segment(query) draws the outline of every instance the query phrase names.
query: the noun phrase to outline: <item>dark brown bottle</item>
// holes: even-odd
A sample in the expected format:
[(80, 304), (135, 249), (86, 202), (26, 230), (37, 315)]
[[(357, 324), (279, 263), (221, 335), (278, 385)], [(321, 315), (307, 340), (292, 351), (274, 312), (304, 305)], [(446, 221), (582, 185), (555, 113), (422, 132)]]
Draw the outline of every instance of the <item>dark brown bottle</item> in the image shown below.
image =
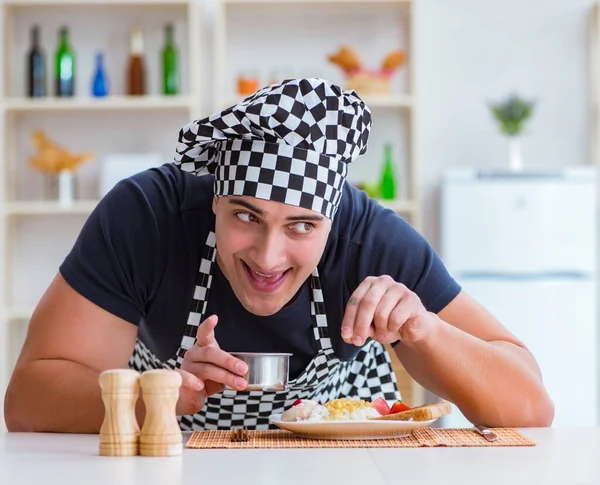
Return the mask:
[(27, 76), (28, 84), (27, 91), (29, 97), (42, 97), (46, 96), (46, 74), (45, 55), (40, 46), (39, 26), (35, 25), (31, 30), (31, 46), (28, 53)]
[(143, 42), (143, 35), (141, 29), (136, 27), (132, 30), (131, 37), (131, 44), (128, 64), (127, 83), (128, 95), (146, 95), (146, 79)]

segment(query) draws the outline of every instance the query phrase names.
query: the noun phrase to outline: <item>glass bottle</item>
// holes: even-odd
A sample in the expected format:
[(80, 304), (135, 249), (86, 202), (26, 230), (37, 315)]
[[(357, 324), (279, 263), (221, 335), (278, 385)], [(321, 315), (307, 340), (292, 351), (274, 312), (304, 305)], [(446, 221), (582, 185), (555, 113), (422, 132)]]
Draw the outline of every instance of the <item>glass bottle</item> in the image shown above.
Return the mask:
[(144, 55), (143, 33), (139, 27), (135, 27), (131, 33), (131, 40), (127, 76), (127, 91), (129, 95), (146, 95), (146, 79)]
[(35, 25), (31, 30), (31, 46), (27, 56), (27, 92), (29, 97), (42, 97), (46, 96), (46, 74), (45, 55), (40, 45), (40, 31), (39, 26)]
[(103, 55), (101, 52), (96, 54), (96, 63), (95, 70), (92, 83), (92, 95), (96, 97), (103, 97), (108, 95), (108, 82), (104, 67)]
[(59, 43), (55, 57), (55, 64), (56, 68), (55, 79), (56, 84), (55, 89), (56, 96), (63, 97), (72, 97), (75, 93), (75, 56), (69, 42), (69, 32), (67, 27), (62, 27), (59, 32)]
[(174, 43), (173, 26), (169, 23), (165, 29), (165, 43), (162, 52), (162, 63), (163, 85), (163, 94), (168, 95), (174, 95), (178, 94), (180, 89), (179, 82), (178, 52)]
[(387, 200), (392, 200), (396, 198), (396, 188), (395, 173), (392, 152), (392, 148), (390, 144), (386, 144), (384, 150), (384, 161), (382, 174), (380, 184), (380, 198)]

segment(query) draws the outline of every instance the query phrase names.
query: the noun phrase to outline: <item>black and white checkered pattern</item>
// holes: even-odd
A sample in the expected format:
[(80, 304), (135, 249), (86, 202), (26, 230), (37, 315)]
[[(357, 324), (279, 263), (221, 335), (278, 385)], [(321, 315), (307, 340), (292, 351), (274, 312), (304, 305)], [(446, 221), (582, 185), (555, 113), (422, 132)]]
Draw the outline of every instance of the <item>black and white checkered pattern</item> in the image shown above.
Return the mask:
[[(313, 318), (313, 331), (318, 344), (318, 353), (299, 377), (290, 382), (287, 390), (279, 392), (269, 392), (255, 391), (241, 392), (230, 390), (209, 397), (203, 409), (197, 414), (178, 417), (182, 430), (229, 429), (235, 425), (244, 425), (252, 429), (270, 429), (269, 416), (282, 412), (291, 406), (296, 399), (313, 399), (321, 403), (340, 397), (357, 397), (370, 400), (379, 397), (392, 401), (400, 399), (396, 381), (387, 352), (381, 344), (372, 341), (363, 347), (353, 361), (341, 362), (335, 355), (330, 341), (323, 294), (317, 270), (311, 276), (312, 297), (311, 302), (311, 314)], [(215, 236), (211, 231), (204, 249), (198, 275), (196, 288), (191, 305), (190, 314), (181, 345), (174, 357), (163, 363), (138, 339), (129, 366), (141, 372), (155, 368), (179, 368), (186, 350), (195, 343), (196, 332), (205, 312), (212, 276), (212, 268), (216, 257)]]
[(319, 212), (332, 220), (340, 202), (343, 184), (348, 170), (348, 164), (366, 152), (372, 121), (370, 110), (354, 91), (343, 91), (340, 87), (321, 79), (290, 79), (265, 87), (235, 106), (203, 119), (194, 121), (182, 128), (174, 162), (183, 170), (198, 175), (215, 174), (215, 194), (219, 196), (228, 195), (246, 195), (285, 203)]

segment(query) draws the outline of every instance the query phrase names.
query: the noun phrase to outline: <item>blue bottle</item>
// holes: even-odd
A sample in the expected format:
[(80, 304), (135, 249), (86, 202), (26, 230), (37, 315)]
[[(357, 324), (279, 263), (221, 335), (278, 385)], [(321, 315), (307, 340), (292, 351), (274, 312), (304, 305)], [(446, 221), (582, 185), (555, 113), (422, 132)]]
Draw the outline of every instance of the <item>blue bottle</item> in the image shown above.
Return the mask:
[(108, 95), (108, 82), (107, 77), (105, 73), (102, 53), (98, 53), (96, 56), (96, 61), (95, 72), (93, 77), (92, 86), (92, 95), (95, 97), (103, 97)]

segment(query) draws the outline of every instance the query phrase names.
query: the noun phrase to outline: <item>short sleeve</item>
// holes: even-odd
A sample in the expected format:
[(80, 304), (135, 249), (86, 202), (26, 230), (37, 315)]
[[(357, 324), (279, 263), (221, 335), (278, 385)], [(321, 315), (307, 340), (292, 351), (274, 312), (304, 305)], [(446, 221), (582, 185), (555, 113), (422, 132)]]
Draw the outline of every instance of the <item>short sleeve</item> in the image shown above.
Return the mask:
[(461, 287), (449, 273), (438, 255), (428, 241), (406, 221), (391, 211), (377, 207), (373, 211), (368, 230), (364, 234), (362, 245), (357, 249), (357, 284), (369, 276), (389, 275), (397, 281), (403, 284), (418, 295), (426, 309), (437, 314), (460, 293)]
[(137, 326), (145, 314), (145, 310), (156, 288), (161, 269), (161, 243), (159, 227), (151, 204), (141, 187), (134, 179), (126, 179), (117, 184), (100, 202), (85, 223), (73, 247), (60, 266), (60, 273), (72, 288), (90, 301), (111, 313)]

